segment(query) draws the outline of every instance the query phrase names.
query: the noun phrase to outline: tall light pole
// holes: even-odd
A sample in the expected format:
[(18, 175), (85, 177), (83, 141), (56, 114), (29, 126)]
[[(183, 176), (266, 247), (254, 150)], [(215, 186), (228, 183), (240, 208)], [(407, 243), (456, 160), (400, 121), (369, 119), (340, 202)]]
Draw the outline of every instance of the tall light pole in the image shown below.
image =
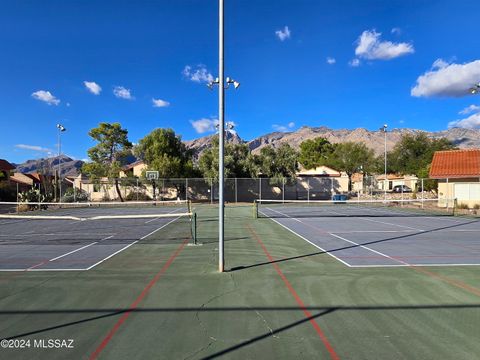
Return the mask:
[(383, 127), (379, 128), (381, 129), (379, 130), (384, 132), (384, 200), (386, 200), (387, 196), (387, 183), (388, 185), (387, 176), (387, 124), (384, 124)]
[(207, 84), (207, 86), (212, 90), (214, 85), (219, 85), (219, 170), (219, 272), (224, 272), (224, 151), (225, 129), (224, 115), (225, 111), (225, 89), (229, 87), (232, 83), (236, 90), (240, 85), (240, 83), (228, 77), (225, 80), (224, 73), (224, 0), (219, 0), (219, 77)]
[(62, 192), (61, 185), (61, 181), (62, 183), (61, 176), (61, 156), (60, 158), (61, 152), (61, 133), (66, 131), (66, 129), (63, 125), (59, 124), (56, 125), (56, 126), (58, 130), (57, 135), (58, 156), (58, 180), (57, 177), (57, 171), (55, 174), (55, 182), (57, 186), (55, 190), (55, 202), (57, 199), (57, 187), (59, 191), (59, 201), (61, 201)]

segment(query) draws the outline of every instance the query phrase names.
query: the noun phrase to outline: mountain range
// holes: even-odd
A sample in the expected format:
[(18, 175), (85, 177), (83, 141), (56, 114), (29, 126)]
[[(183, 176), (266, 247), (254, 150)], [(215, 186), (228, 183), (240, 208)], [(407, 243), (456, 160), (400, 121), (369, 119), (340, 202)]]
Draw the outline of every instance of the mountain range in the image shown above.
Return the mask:
[[(326, 127), (308, 127), (304, 126), (295, 131), (289, 132), (274, 132), (260, 136), (250, 141), (243, 141), (236, 132), (227, 131), (226, 142), (238, 144), (246, 143), (253, 153), (257, 153), (264, 147), (269, 145), (277, 147), (286, 142), (297, 149), (304, 140), (320, 137), (324, 137), (332, 143), (337, 143), (350, 141), (357, 142), (362, 142), (374, 150), (377, 155), (384, 154), (385, 134), (381, 131), (371, 131), (363, 128), (351, 129), (340, 129), (336, 130)], [(480, 148), (480, 130), (474, 129), (452, 128), (447, 130), (432, 132), (413, 129), (403, 128), (388, 131), (386, 135), (387, 150), (391, 150), (403, 135), (424, 132), (431, 138), (440, 138), (444, 137), (451, 141), (459, 148)], [(20, 172), (29, 173), (58, 166), (61, 160), (61, 175), (77, 175), (84, 161), (73, 159), (64, 155), (60, 157), (46, 158), (30, 160), (16, 166), (16, 171)], [(210, 135), (196, 139), (184, 142), (188, 148), (194, 150), (197, 160), (203, 151), (211, 146), (215, 135)]]
[[(318, 137), (324, 137), (332, 143), (337, 143), (350, 141), (355, 142), (363, 142), (378, 155), (384, 153), (385, 139), (385, 134), (381, 131), (371, 131), (363, 128), (351, 129), (342, 129), (336, 130), (326, 127), (308, 127), (304, 126), (295, 131), (289, 132), (274, 132), (260, 136), (250, 141), (243, 141), (236, 133), (232, 133), (227, 137), (227, 141), (234, 143), (247, 143), (250, 149), (254, 153), (258, 153), (261, 148), (269, 145), (276, 147), (286, 142), (297, 149), (304, 140), (311, 139)], [(453, 128), (446, 130), (435, 132), (430, 132), (413, 129), (404, 128), (402, 129), (394, 129), (386, 133), (387, 150), (391, 150), (403, 135), (424, 132), (431, 138), (440, 138), (444, 137), (451, 141), (459, 148), (480, 148), (480, 130), (473, 129)], [(196, 151), (198, 157), (203, 150), (211, 146), (214, 135), (204, 137), (185, 142), (188, 147)]]

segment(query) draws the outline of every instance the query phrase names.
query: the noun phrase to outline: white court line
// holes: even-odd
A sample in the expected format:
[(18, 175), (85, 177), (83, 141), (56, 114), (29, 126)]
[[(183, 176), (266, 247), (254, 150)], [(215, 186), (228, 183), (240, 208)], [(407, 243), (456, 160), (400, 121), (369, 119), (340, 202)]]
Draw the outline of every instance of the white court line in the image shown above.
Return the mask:
[(394, 264), (386, 265), (388, 264), (378, 265), (352, 265), (349, 267), (354, 268), (373, 268), (394, 267), (442, 267), (463, 266), (480, 266), (480, 263), (439, 263), (441, 264), (433, 263), (429, 263), (427, 264)]
[[(350, 267), (350, 264), (342, 260), (328, 251), (304, 237), (288, 227), (282, 224), (276, 220), (272, 218), (267, 216), (266, 214), (261, 211), (260, 211), (264, 216), (268, 217), (268, 218), (284, 228), (302, 239), (317, 248), (326, 253), (338, 261), (342, 263), (348, 267)], [(281, 214), (293, 220), (295, 220), (299, 221), (298, 219), (292, 218), (287, 215), (272, 209), (268, 208), (268, 209)]]
[(52, 262), (69, 255), (81, 250), (89, 247), (97, 243), (98, 242), (94, 242), (87, 245), (77, 249), (51, 259), (48, 261)]
[[(404, 225), (397, 224), (393, 223), (386, 222), (378, 220), (369, 219), (361, 217), (352, 216), (353, 218), (362, 220), (367, 221), (369, 221), (377, 223), (381, 223), (387, 225), (400, 227), (409, 229), (417, 231), (424, 232), (425, 230), (420, 229)], [(348, 216), (350, 215), (338, 212), (332, 210), (332, 212), (333, 212), (340, 215)], [(378, 210), (376, 209), (371, 209), (374, 210)]]
[(375, 250), (369, 247), (355, 242), (342, 237), (333, 233), (329, 234), (337, 238), (355, 245), (365, 249), (382, 256), (399, 263), (404, 265), (405, 266), (412, 266), (412, 265), (408, 263), (398, 259), (396, 259), (392, 257), (381, 252)]
[(112, 254), (92, 265), (85, 270), (89, 270), (93, 268), (107, 260), (121, 252), (125, 250), (131, 246), (144, 239), (160, 230), (168, 225), (173, 222), (179, 219), (181, 217), (176, 217), (176, 218), (161, 226), (155, 230), (135, 241), (120, 249)]
[(34, 268), (30, 269), (0, 269), (0, 272), (24, 272), (29, 271), (27, 272), (36, 271), (85, 271), (89, 269), (83, 268), (69, 268), (65, 269), (61, 268), (54, 268), (50, 269), (48, 268), (42, 269), (43, 268), (36, 269), (38, 268)]

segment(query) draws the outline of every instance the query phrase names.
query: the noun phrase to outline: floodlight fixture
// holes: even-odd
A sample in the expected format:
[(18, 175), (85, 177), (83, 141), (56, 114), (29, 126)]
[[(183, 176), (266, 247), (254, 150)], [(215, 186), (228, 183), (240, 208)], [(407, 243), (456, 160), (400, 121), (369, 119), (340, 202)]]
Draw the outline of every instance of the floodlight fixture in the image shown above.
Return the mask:
[(480, 92), (480, 82), (479, 82), (469, 89), (470, 93), (473, 95), (479, 94)]
[(207, 83), (207, 87), (212, 91), (214, 86), (219, 84), (219, 79), (218, 77), (214, 79)]
[(56, 127), (60, 130), (58, 131), (62, 132), (66, 131), (66, 129), (63, 125), (59, 124), (56, 125)]
[(233, 85), (236, 90), (240, 85), (241, 84), (237, 81), (229, 77), (227, 77), (226, 80), (226, 85), (227, 83), (226, 88), (228, 88), (232, 83)]

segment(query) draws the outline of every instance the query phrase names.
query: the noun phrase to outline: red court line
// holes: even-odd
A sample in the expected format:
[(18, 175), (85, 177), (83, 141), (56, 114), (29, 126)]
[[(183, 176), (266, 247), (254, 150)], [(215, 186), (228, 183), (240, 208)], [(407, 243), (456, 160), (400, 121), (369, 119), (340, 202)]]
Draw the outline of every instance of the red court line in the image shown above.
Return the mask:
[(421, 267), (419, 267), (412, 265), (411, 268), (416, 271), (437, 279), (441, 280), (451, 285), (464, 290), (474, 295), (479, 296), (480, 296), (480, 289), (477, 288), (469, 285), (459, 280), (455, 280), (451, 278), (432, 272)]
[(276, 263), (274, 262), (275, 260), (268, 251), (264, 244), (258, 235), (250, 225), (247, 225), (250, 231), (262, 248), (268, 259), (278, 274), (281, 278), (291, 294), (294, 298), (297, 303), (304, 313), (305, 317), (309, 318), (311, 324), (316, 331), (324, 345), (329, 353), (332, 360), (339, 360), (339, 357), (328, 340), (325, 334), (320, 327), (313, 316), (311, 312), (307, 310), (306, 306), (284, 274)]
[(166, 271), (188, 242), (187, 238), (176, 250), (170, 257), (161, 269), (155, 276), (146, 286), (134, 302), (130, 305), (128, 309), (116, 323), (113, 327), (108, 333), (94, 352), (90, 355), (89, 359), (91, 360), (96, 359), (101, 352), (107, 345), (113, 337), (123, 323), (125, 322), (132, 312), (144, 298), (160, 278)]

